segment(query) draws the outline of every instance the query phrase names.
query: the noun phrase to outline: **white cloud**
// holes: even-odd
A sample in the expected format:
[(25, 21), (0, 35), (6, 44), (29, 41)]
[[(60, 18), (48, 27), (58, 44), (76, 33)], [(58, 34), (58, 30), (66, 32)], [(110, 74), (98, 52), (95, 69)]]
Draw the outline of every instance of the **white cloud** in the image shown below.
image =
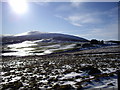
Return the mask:
[[(83, 10), (88, 8), (83, 8), (80, 12), (80, 10), (82, 7), (81, 3), (83, 2), (74, 2), (74, 1), (68, 4), (64, 4), (66, 5), (62, 4), (63, 5), (59, 6), (57, 10), (61, 12), (60, 14), (59, 12), (59, 18), (63, 19), (67, 21), (69, 21), (67, 22), (75, 26), (81, 26), (79, 27), (84, 26), (86, 26), (88, 24), (94, 25), (95, 24), (101, 24), (107, 22), (109, 23), (114, 21), (114, 20), (118, 18), (117, 15), (118, 11), (118, 7), (116, 7), (106, 11), (92, 11), (91, 9), (86, 12), (83, 12), (85, 11)], [(65, 13), (65, 14), (62, 12), (60, 11), (64, 11)], [(73, 7), (80, 7), (75, 9), (76, 8)], [(107, 18), (107, 21), (104, 19)]]
[(76, 14), (78, 15), (71, 15), (67, 17), (58, 16), (58, 15), (56, 16), (63, 19), (67, 21), (73, 25), (76, 26), (83, 26), (85, 24), (94, 24), (99, 23), (102, 21), (98, 18), (91, 15), (93, 14), (89, 15), (91, 14), (82, 15), (78, 14), (80, 15)]
[(81, 24), (73, 22), (71, 22), (72, 25), (80, 27), (83, 26)]
[[(90, 11), (88, 8), (87, 12), (85, 11), (84, 10), (84, 9), (86, 10), (87, 8), (83, 8), (81, 4), (80, 6), (80, 3), (76, 3), (72, 2), (70, 5), (72, 6), (66, 10), (65, 15), (63, 12), (58, 14), (58, 15), (55, 16), (66, 21), (72, 25), (77, 26), (75, 27), (80, 27), (79, 30), (81, 29), (82, 30), (81, 33), (83, 33), (78, 35), (83, 37), (84, 37), (88, 39), (94, 39), (92, 38), (107, 40), (117, 40), (118, 38), (118, 20), (117, 22), (118, 18), (117, 13), (118, 13), (118, 9), (117, 7), (109, 9), (109, 10), (104, 11), (98, 10), (99, 11), (94, 11), (90, 9)], [(80, 7), (78, 8), (74, 9), (76, 8), (73, 7)], [(78, 31), (79, 33), (81, 32), (79, 31)], [(78, 10), (75, 9), (80, 9)], [(83, 31), (84, 29), (84, 33)]]

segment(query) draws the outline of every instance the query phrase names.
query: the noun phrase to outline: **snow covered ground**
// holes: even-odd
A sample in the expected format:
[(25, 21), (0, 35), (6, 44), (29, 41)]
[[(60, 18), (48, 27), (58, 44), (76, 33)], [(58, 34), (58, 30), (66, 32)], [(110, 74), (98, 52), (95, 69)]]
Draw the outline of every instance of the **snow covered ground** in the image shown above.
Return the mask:
[(41, 56), (37, 56), (17, 57), (3, 57), (3, 61), (1, 62), (1, 66), (3, 70), (0, 74), (1, 74), (2, 81), (0, 84), (0, 88), (4, 90), (9, 88), (10, 89), (14, 88), (19, 90), (30, 89), (47, 89), (54, 90), (58, 89), (58, 88), (62, 90), (63, 89), (67, 90), (74, 89), (72, 90), (78, 89), (107, 88), (116, 88), (118, 87), (117, 78), (117, 70), (120, 70), (120, 54), (116, 53), (118, 54), (112, 53), (114, 54), (98, 54), (94, 55), (90, 54), (82, 55), (78, 55), (76, 56), (73, 51), (73, 53), (66, 55), (68, 54), (61, 54)]
[[(21, 43), (11, 44), (8, 45), (3, 48), (9, 52), (2, 53), (2, 57), (3, 55), (2, 61), (0, 61), (0, 67), (2, 70), (0, 73), (1, 77), (0, 88), (2, 90), (10, 89), (23, 90), (28, 90), (33, 89), (37, 90), (41, 89), (46, 90), (46, 89), (55, 90), (59, 90), (57, 89), (64, 90), (62, 89), (69, 90), (83, 89), (102, 88), (116, 88), (118, 87), (117, 76), (117, 71), (120, 70), (120, 45), (108, 46), (96, 48), (90, 47), (92, 48), (82, 48), (81, 46), (77, 46), (78, 43), (64, 42), (66, 43), (56, 42), (51, 42), (51, 40), (46, 39), (40, 39), (42, 40), (29, 41), (25, 41)], [(72, 50), (76, 48), (80, 50), (71, 52), (54, 53), (55, 52), (59, 52), (63, 51)]]

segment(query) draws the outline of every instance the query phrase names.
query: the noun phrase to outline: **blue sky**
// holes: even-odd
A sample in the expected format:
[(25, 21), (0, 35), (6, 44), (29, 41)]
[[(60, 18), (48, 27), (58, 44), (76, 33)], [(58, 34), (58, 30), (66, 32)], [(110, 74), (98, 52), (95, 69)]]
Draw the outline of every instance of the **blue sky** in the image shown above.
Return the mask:
[(30, 2), (26, 5), (28, 5), (28, 8), (26, 12), (22, 14), (17, 14), (19, 13), (14, 12), (10, 5), (6, 2), (2, 3), (2, 33), (5, 34), (16, 34), (25, 32), (29, 31), (33, 31), (48, 32), (61, 33), (79, 36), (79, 37), (83, 37), (87, 39), (112, 40), (117, 40), (118, 38), (118, 17), (117, 2)]

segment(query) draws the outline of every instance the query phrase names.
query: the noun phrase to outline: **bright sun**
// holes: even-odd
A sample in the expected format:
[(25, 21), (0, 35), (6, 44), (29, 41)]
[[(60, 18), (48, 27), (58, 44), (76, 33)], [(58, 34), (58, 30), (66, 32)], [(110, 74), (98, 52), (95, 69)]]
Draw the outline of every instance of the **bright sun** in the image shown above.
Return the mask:
[(26, 12), (28, 7), (26, 0), (9, 0), (9, 3), (13, 10), (18, 14), (22, 14)]

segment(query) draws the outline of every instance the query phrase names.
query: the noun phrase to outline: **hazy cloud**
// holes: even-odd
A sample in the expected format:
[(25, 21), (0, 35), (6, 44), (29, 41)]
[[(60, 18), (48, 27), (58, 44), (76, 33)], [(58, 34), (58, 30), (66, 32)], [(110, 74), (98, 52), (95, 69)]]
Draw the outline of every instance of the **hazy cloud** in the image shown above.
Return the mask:
[(87, 37), (89, 40), (89, 38), (93, 38), (93, 40), (95, 36), (96, 37), (100, 39), (113, 40), (117, 40), (118, 38), (118, 25), (116, 22), (115, 24), (111, 24), (103, 27), (104, 28), (96, 28), (89, 30), (87, 31), (89, 32), (84, 32), (86, 33), (82, 34), (78, 36)]
[(73, 2), (75, 1), (71, 2), (71, 6), (74, 7), (78, 8), (81, 4), (83, 2)]
[(35, 2), (35, 4), (37, 4), (41, 6), (48, 6), (49, 4), (49, 2)]
[(82, 24), (74, 22), (71, 22), (72, 25), (80, 27), (82, 26)]
[(100, 19), (91, 14), (92, 15), (88, 14), (84, 15), (79, 14), (75, 15), (69, 15), (68, 17), (56, 16), (63, 19), (67, 21), (73, 25), (78, 26), (82, 26), (86, 24), (94, 24), (99, 23), (102, 21)]
[[(74, 12), (74, 11), (71, 13), (70, 14), (68, 9), (68, 14), (67, 15), (61, 14), (56, 16), (60, 16), (57, 18), (65, 19), (63, 20), (69, 21), (67, 22), (75, 26), (81, 26), (79, 27), (84, 26), (85, 26), (89, 24), (93, 25), (97, 24), (101, 24), (107, 22), (107, 23), (114, 22), (116, 18), (117, 21), (117, 12), (118, 8), (116, 7), (117, 8), (113, 8), (109, 10), (102, 12), (103, 11), (98, 11), (94, 12), (96, 11), (91, 11), (91, 13), (89, 12), (83, 12), (85, 13), (79, 12)], [(76, 5), (76, 7), (78, 7), (80, 3), (74, 2), (72, 2), (72, 5)], [(105, 21), (105, 18), (107, 18), (107, 21)]]

